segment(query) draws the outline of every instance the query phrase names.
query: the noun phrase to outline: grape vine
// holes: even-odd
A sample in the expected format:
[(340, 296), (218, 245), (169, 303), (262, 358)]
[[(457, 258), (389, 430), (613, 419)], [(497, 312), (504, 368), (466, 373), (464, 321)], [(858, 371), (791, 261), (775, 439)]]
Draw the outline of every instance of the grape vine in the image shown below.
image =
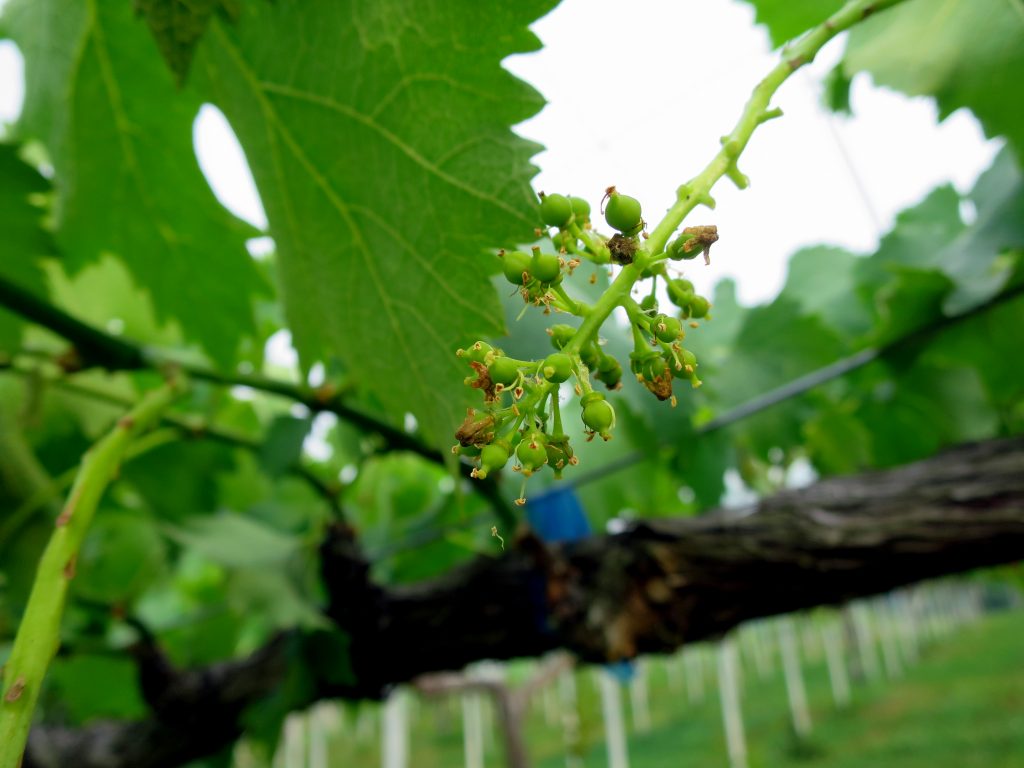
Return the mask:
[[(534, 245), (530, 254), (517, 250), (498, 251), (505, 280), (517, 287), (526, 305), (542, 308), (545, 314), (566, 313), (583, 319), (578, 328), (560, 323), (546, 329), (555, 352), (540, 360), (515, 360), (482, 340), (456, 352), (471, 368), (465, 384), (483, 393), (483, 408), (470, 408), (455, 434), (454, 452), (478, 462), (472, 476), (483, 479), (509, 465), (524, 478), (516, 505), (525, 505), (526, 478), (548, 467), (556, 478), (578, 462), (564, 428), (560, 392), (564, 383), (571, 382), (587, 438), (611, 439), (616, 421), (614, 406), (592, 384), (593, 379), (612, 391), (622, 387), (623, 363), (602, 350), (600, 332), (613, 311), (621, 307), (629, 321), (633, 344), (627, 365), (638, 381), (660, 400), (676, 405), (675, 383), (681, 380), (700, 387), (697, 357), (683, 345), (687, 328), (710, 319), (711, 302), (696, 293), (690, 280), (671, 276), (668, 263), (704, 256), (705, 264), (719, 235), (715, 225), (687, 226), (673, 239), (683, 221), (699, 204), (714, 210), (713, 186), (725, 175), (741, 190), (750, 184), (736, 163), (757, 126), (782, 115), (781, 109), (769, 107), (772, 96), (791, 74), (811, 61), (828, 40), (874, 13), (897, 4), (902, 0), (852, 0), (823, 23), (783, 48), (781, 62), (756, 86), (732, 132), (721, 139), (721, 149), (700, 174), (678, 188), (676, 202), (657, 225), (648, 232), (640, 201), (608, 186), (600, 208), (614, 235), (606, 236), (592, 228), (591, 207), (582, 197), (540, 193), (538, 237), (549, 240), (555, 252)], [(592, 305), (572, 296), (565, 285), (584, 261), (618, 270), (618, 274), (603, 295)], [(660, 280), (672, 306), (663, 312), (656, 297)], [(635, 287), (646, 280), (651, 284), (640, 302), (632, 299)]]

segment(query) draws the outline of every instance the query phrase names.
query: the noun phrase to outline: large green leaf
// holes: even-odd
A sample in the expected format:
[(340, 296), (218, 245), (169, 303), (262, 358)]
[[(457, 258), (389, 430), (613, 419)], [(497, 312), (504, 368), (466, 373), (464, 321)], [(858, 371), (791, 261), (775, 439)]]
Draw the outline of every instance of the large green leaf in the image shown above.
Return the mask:
[(504, 56), (537, 48), (538, 42), (525, 26), (554, 5), (552, 1), (421, 4), (396, 1), (372, 3), (285, 0), (245, 5), (237, 25), (212, 24), (199, 48), (191, 78), (225, 112), (247, 152), (277, 246), (282, 293), (294, 341), (305, 364), (337, 354), (392, 413), (413, 412), (427, 435), (437, 441), (457, 424), (466, 399), (454, 349), (480, 335), (501, 332), (501, 309), (486, 276), (498, 263), (483, 250), (529, 240), (537, 222), (529, 181), (535, 171), (528, 161), (539, 147), (513, 135), (510, 126), (534, 114), (543, 103), (538, 94), (499, 66)]
[(1004, 257), (1010, 251), (1024, 251), (1024, 177), (1010, 150), (1005, 148), (996, 158), (991, 166), (979, 179), (967, 198), (976, 206), (977, 220), (943, 249), (936, 258), (956, 284), (956, 289), (943, 306), (948, 314), (960, 313), (992, 297), (1004, 288), (1017, 266), (1014, 259)]
[(44, 142), (55, 167), (57, 238), (71, 268), (79, 268), (110, 251), (125, 261), (136, 281), (151, 294), (159, 318), (176, 318), (188, 336), (221, 361), (231, 361), (241, 337), (253, 329), (251, 298), (261, 285), (243, 241), (253, 233), (218, 204), (201, 173), (192, 146), (192, 127), (201, 102), (194, 92), (178, 90), (143, 22), (134, 17), (130, 3), (92, 0), (25, 0), (13, 3), (5, 15), (5, 27), (24, 53), (27, 85), (25, 108), (18, 132)]
[(845, 56), (846, 72), (869, 71), (877, 84), (893, 87), (911, 96), (933, 96), (936, 100), (942, 118), (962, 107), (968, 107), (980, 120), (988, 136), (1007, 136), (1020, 154), (1024, 147), (1024, 114), (1017, 94), (1024, 79), (1024, 12), (1018, 0), (912, 0), (871, 19), (851, 31)]
[(781, 296), (798, 304), (803, 312), (819, 316), (825, 323), (849, 336), (858, 336), (870, 328), (870, 319), (865, 304), (849, 289), (862, 259), (842, 249), (825, 246), (817, 246), (800, 250), (790, 258), (787, 277)]

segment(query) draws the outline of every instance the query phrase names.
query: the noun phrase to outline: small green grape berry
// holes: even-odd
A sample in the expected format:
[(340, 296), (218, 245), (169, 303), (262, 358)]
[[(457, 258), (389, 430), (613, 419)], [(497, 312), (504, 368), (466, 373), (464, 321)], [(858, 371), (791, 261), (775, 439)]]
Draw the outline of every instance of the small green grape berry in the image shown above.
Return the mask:
[(555, 349), (560, 350), (570, 341), (575, 334), (576, 330), (573, 326), (566, 324), (557, 324), (552, 326), (548, 329), (548, 333), (551, 339), (551, 342)]
[(580, 353), (581, 360), (586, 367), (592, 371), (598, 369), (600, 364), (600, 354), (596, 347), (592, 345), (588, 345), (581, 350)]
[(519, 371), (518, 364), (512, 359), (505, 357), (496, 357), (488, 368), (488, 372), (491, 380), (494, 384), (500, 384), (506, 387), (513, 385), (519, 379)]
[(613, 187), (608, 190), (609, 198), (604, 211), (606, 220), (609, 226), (625, 234), (634, 234), (642, 224), (642, 215), (641, 204), (634, 198), (619, 194)]
[(654, 294), (648, 294), (640, 301), (639, 306), (645, 312), (656, 312), (658, 308), (658, 303)]
[[(698, 244), (690, 244), (695, 238), (694, 234), (684, 233), (670, 244), (665, 250), (671, 260), (692, 260), (702, 252), (702, 247)], [(690, 250), (686, 250), (689, 244)]]
[(658, 315), (651, 320), (651, 329), (655, 336), (661, 341), (665, 343), (671, 343), (677, 340), (682, 334), (682, 324), (677, 318), (664, 315)]
[(573, 207), (569, 198), (560, 194), (543, 195), (540, 207), (541, 218), (547, 226), (564, 228), (570, 221), (573, 215)]
[(656, 354), (645, 359), (641, 368), (641, 374), (646, 381), (653, 382), (670, 376), (670, 366), (663, 356)]
[(572, 361), (569, 355), (562, 352), (556, 352), (548, 356), (545, 360), (542, 367), (542, 372), (545, 379), (550, 382), (559, 383), (566, 381), (572, 374)]
[(501, 440), (483, 447), (480, 454), (480, 467), (476, 473), (476, 477), (480, 479), (486, 478), (489, 473), (502, 469), (507, 463), (510, 457), (510, 449), (507, 442)]
[(548, 464), (553, 470), (556, 478), (562, 477), (562, 470), (568, 465), (576, 463), (574, 460), (574, 452), (570, 444), (568, 435), (563, 434), (549, 436), (545, 446), (545, 450), (547, 454)]
[(530, 271), (532, 259), (530, 255), (520, 251), (501, 252), (500, 256), (503, 261), (503, 272), (506, 279), (511, 283), (515, 285), (522, 285), (530, 279)]
[(613, 390), (619, 387), (623, 373), (622, 365), (613, 357), (606, 355), (601, 357), (595, 377), (600, 381), (604, 383), (609, 390)]
[[(697, 359), (693, 352), (680, 347), (677, 351), (678, 363), (675, 358), (669, 360), (673, 376), (682, 379), (692, 379), (695, 375), (697, 365)], [(676, 367), (677, 363), (680, 367)]]
[(644, 366), (647, 360), (652, 357), (658, 357), (659, 353), (653, 350), (640, 348), (630, 354), (630, 367), (632, 372), (637, 375), (643, 376)]
[(477, 341), (468, 348), (458, 350), (457, 355), (466, 359), (466, 361), (486, 364), (487, 356), (493, 354), (493, 349), (490, 345), (483, 341)]
[(690, 313), (693, 318), (704, 318), (707, 314), (711, 307), (710, 303), (704, 296), (695, 295), (690, 304)]
[(542, 253), (538, 247), (534, 247), (530, 271), (533, 276), (542, 283), (551, 283), (561, 276), (561, 263), (558, 256), (554, 254)]
[(615, 423), (615, 415), (613, 407), (604, 398), (600, 393), (590, 392), (580, 401), (583, 406), (581, 417), (584, 424), (589, 431), (599, 434), (605, 441), (611, 438), (610, 431)]
[(672, 389), (672, 376), (673, 361), (656, 353), (645, 358), (641, 364), (638, 374), (643, 385), (660, 400), (668, 400), (673, 396)]
[(572, 208), (572, 210), (577, 222), (583, 222), (589, 220), (591, 208), (588, 202), (582, 198), (573, 196), (569, 198)]
[(577, 247), (577, 242), (575, 236), (567, 230), (565, 230), (555, 235), (552, 240), (556, 248), (560, 250), (564, 249), (568, 253), (574, 252)]
[(516, 455), (524, 474), (528, 476), (547, 463), (548, 458), (545, 446), (546, 442), (542, 433), (534, 431), (523, 437), (516, 449)]
[(678, 307), (685, 309), (689, 307), (695, 296), (692, 284), (689, 280), (676, 279), (669, 282), (667, 288), (668, 295), (671, 302)]

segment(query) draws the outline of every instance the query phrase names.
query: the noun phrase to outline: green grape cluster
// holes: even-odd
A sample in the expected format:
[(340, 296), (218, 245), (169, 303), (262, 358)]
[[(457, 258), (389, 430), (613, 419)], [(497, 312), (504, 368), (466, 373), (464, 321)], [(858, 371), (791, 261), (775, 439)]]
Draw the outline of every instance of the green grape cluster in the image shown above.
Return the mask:
[[(483, 394), (483, 407), (470, 409), (456, 433), (457, 444), (452, 450), (477, 462), (472, 476), (483, 479), (507, 467), (525, 477), (518, 503), (525, 504), (525, 479), (547, 468), (560, 478), (564, 470), (579, 463), (564, 429), (560, 393), (571, 389), (578, 401), (579, 417), (587, 439), (611, 440), (616, 421), (615, 408), (595, 386), (599, 384), (612, 391), (621, 388), (626, 362), (638, 382), (659, 399), (676, 404), (674, 384), (685, 381), (694, 389), (701, 384), (696, 356), (682, 345), (688, 329), (699, 327), (698, 321), (710, 319), (711, 302), (697, 294), (691, 281), (669, 273), (669, 264), (707, 254), (719, 235), (715, 226), (688, 227), (657, 254), (644, 245), (647, 238), (640, 202), (609, 186), (602, 201), (601, 212), (614, 233), (606, 237), (592, 228), (590, 205), (582, 198), (559, 194), (540, 194), (538, 236), (548, 238), (556, 251), (536, 245), (528, 251), (503, 249), (497, 253), (505, 279), (518, 290), (526, 306), (541, 307), (545, 314), (562, 313), (583, 319), (579, 326), (555, 322), (547, 330), (553, 352), (538, 360), (514, 359), (482, 340), (456, 352), (470, 369), (465, 383)], [(575, 297), (566, 289), (574, 270), (585, 262), (600, 266), (616, 264), (623, 269), (606, 293), (591, 305)], [(606, 353), (599, 332), (615, 308), (623, 307), (630, 322), (634, 347), (627, 362)], [(638, 302), (632, 297), (643, 282), (650, 287)], [(658, 285), (669, 302), (659, 307)]]

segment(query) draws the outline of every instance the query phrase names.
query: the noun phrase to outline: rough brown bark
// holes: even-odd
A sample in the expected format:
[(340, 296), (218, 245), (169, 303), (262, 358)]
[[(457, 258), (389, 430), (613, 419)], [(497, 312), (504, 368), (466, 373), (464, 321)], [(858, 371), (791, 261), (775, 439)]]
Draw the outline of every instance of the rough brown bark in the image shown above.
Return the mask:
[[(384, 589), (369, 582), (368, 569), (345, 530), (334, 530), (322, 547), (324, 577), (332, 599), (325, 612), (351, 637), (350, 658), (357, 680), (343, 685), (322, 683), (297, 707), (323, 696), (374, 697), (425, 672), (459, 668), (474, 660), (538, 655), (561, 646), (592, 662), (676, 649), (682, 643), (717, 636), (745, 620), (878, 593), (922, 579), (1024, 558), (1024, 438), (971, 444), (904, 468), (825, 481), (804, 489), (781, 493), (746, 509), (697, 518), (641, 521), (616, 536), (599, 536), (567, 546), (549, 547), (526, 535), (501, 559), (481, 558), (437, 580), (405, 589)], [(139, 723), (99, 723), (79, 730), (38, 727), (32, 734), (25, 766), (103, 768), (172, 766), (230, 744), (239, 732), (238, 715), (244, 705), (267, 693), (281, 677), (287, 641), (279, 639), (249, 658), (202, 670), (175, 672), (151, 654), (140, 654), (145, 696), (153, 708), (152, 719)]]

